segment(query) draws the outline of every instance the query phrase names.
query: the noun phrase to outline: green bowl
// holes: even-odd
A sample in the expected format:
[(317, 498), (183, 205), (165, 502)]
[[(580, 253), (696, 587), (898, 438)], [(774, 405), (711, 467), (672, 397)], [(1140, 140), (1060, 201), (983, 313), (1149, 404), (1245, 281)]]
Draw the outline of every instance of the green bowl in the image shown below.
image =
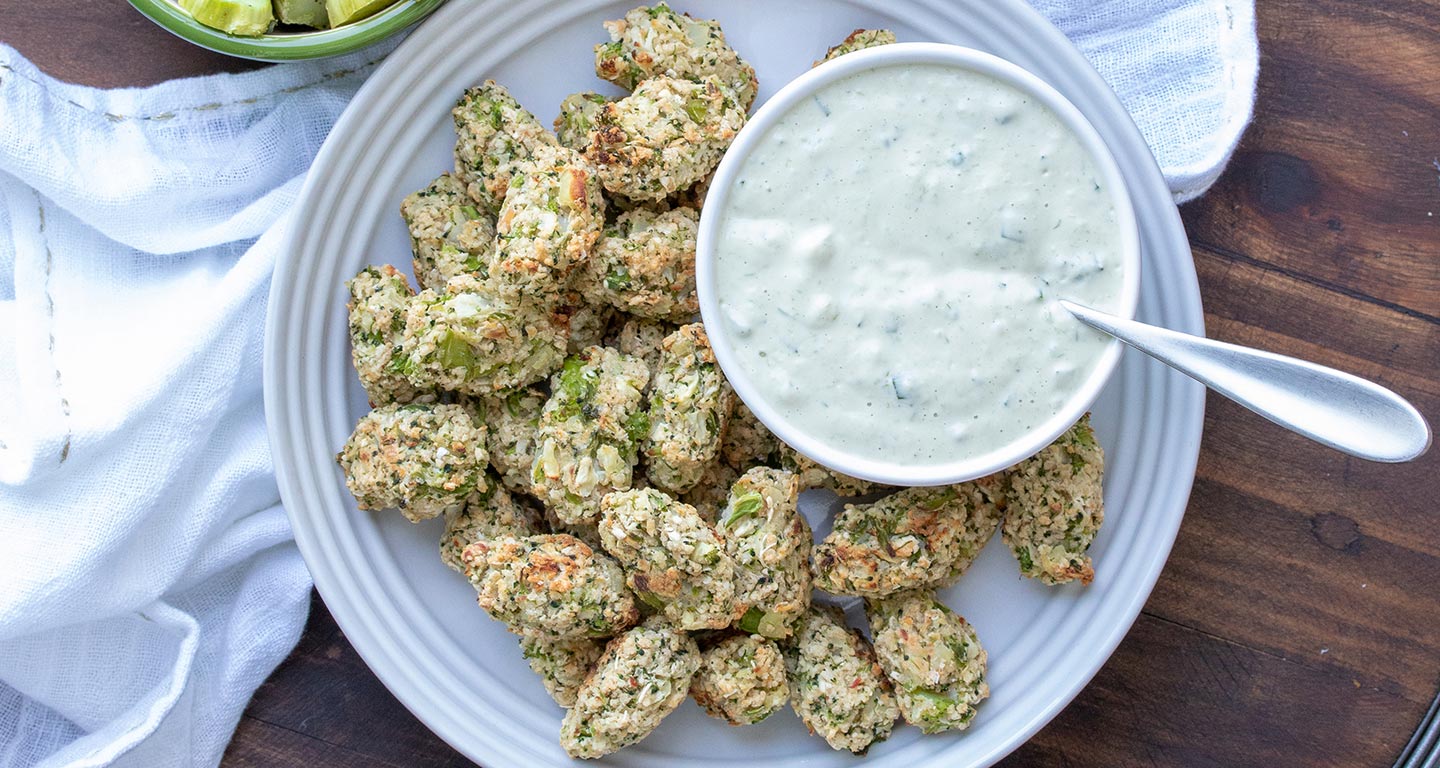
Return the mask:
[(277, 32), (257, 37), (234, 36), (199, 23), (172, 0), (129, 0), (134, 7), (157, 24), (179, 37), (207, 49), (232, 56), (261, 61), (290, 61), (323, 58), (342, 54), (364, 47), (410, 27), (434, 11), (445, 0), (403, 0), (372, 16), (328, 30)]

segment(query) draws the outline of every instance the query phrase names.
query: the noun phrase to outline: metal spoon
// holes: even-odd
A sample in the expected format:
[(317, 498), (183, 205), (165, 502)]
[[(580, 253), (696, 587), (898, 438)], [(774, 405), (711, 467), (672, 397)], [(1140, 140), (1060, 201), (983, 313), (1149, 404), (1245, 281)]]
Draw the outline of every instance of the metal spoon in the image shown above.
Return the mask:
[(1064, 300), (1059, 303), (1083, 322), (1193, 378), (1252, 411), (1295, 432), (1353, 456), (1380, 462), (1405, 462), (1423, 455), (1431, 444), (1431, 429), (1418, 411), (1399, 395), (1381, 386), (1337, 370), (1298, 359), (1200, 337), (1121, 318)]

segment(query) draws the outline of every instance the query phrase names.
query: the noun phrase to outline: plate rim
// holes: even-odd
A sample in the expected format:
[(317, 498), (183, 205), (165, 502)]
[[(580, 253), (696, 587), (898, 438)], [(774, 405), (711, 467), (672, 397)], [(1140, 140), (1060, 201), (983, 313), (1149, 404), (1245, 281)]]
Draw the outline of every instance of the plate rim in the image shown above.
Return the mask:
[[(290, 364), (280, 356), (285, 343), (280, 317), (292, 308), (284, 307), (286, 274), (296, 267), (296, 246), (304, 239), (304, 230), (293, 227), (284, 236), (284, 246), (276, 262), (267, 307), (263, 361), (264, 405), (277, 482), (300, 551), (328, 608), (366, 664), (399, 701), (439, 737), (470, 759), (504, 759), (505, 754), (475, 755), (462, 739), (467, 725), (433, 704), (407, 669), (401, 669), (393, 643), (366, 631), (373, 618), (344, 598), (345, 589), (325, 566), (326, 543), (312, 536), (296, 504), (307, 495), (283, 457), (288, 456), (289, 405), (281, 398), (286, 388), (280, 372)], [(1108, 609), (1125, 618), (1097, 637), (1094, 645), (1102, 650), (1084, 670), (1001, 744), (979, 757), (978, 765), (991, 765), (1031, 738), (1078, 695), (1110, 657), (1136, 621), (1167, 560), (1185, 513), (1183, 503), (1172, 530), (1147, 560), (1151, 563), (1128, 600)], [(306, 213), (316, 205), (316, 189), (326, 182), (314, 169), (331, 166), (350, 123), (360, 120), (387, 87), (388, 74), (404, 67), (408, 57), (444, 31), (451, 16), (481, 10), (483, 3), (449, 3), (423, 24), (383, 62), (348, 105), (317, 154), (294, 207), (295, 220), (307, 221)], [(1116, 96), (1068, 39), (1036, 11), (1018, 0), (987, 0), (992, 12), (1028, 17), (1033, 29), (1050, 38), (1043, 43), (1063, 50), (1082, 65), (1079, 74), (1092, 82), (1095, 96), (1111, 103), (1107, 109), (1123, 117), (1123, 125), (1109, 127), (1130, 134), (1130, 141), (1146, 145)], [(1194, 481), (1203, 427), (1204, 402), (1203, 387), (1193, 382), (1180, 382), (1177, 391), (1186, 396), (1173, 405), (1185, 422), (1195, 425), (1193, 442), (1184, 445), (1173, 468), (1184, 470), (1169, 482), (1176, 498), (1187, 500)], [(1140, 186), (1157, 201), (1162, 194), (1167, 204), (1150, 214), (1137, 205), (1137, 217), (1159, 216), (1156, 225), (1170, 245), (1190, 249), (1180, 217), (1152, 155), (1148, 153), (1142, 185), (1129, 181), (1132, 197)], [(1193, 260), (1177, 265), (1181, 272), (1169, 276), (1188, 300), (1175, 327), (1188, 332), (1204, 334), (1203, 311)], [(608, 0), (576, 0), (573, 5), (595, 8), (608, 4)], [(939, 0), (916, 0), (916, 7), (935, 6)], [(1044, 78), (1064, 93), (1062, 86)]]

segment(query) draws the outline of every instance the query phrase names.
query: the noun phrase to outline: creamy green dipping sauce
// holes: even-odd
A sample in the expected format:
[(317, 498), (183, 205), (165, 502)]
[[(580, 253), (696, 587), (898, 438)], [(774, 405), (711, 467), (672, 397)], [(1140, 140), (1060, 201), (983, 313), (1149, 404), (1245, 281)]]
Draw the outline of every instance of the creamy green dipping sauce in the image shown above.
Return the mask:
[(718, 304), (735, 353), (759, 395), (793, 425), (839, 452), (893, 464), (938, 464), (982, 455), (1006, 445), (1056, 414), (1100, 362), (1109, 338), (1080, 325), (1057, 303), (1062, 297), (1106, 311), (1118, 311), (1122, 292), (1121, 237), (1110, 191), (1081, 140), (1044, 105), (1010, 85), (982, 74), (938, 65), (899, 65), (870, 70), (830, 84), (783, 115), (744, 160), (722, 211), (715, 262)]

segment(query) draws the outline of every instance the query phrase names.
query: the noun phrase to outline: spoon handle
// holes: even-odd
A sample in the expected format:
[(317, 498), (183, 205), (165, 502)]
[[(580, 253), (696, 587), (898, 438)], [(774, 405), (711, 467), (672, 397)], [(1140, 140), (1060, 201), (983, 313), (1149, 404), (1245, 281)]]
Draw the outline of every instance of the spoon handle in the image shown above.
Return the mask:
[(1430, 426), (1414, 407), (1394, 392), (1356, 376), (1303, 360), (1195, 336), (1118, 317), (1063, 300), (1059, 303), (1084, 323), (1110, 335), (1202, 383), (1243, 406), (1284, 427), (1353, 456), (1381, 462), (1405, 462), (1421, 456), (1431, 444)]

